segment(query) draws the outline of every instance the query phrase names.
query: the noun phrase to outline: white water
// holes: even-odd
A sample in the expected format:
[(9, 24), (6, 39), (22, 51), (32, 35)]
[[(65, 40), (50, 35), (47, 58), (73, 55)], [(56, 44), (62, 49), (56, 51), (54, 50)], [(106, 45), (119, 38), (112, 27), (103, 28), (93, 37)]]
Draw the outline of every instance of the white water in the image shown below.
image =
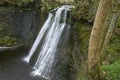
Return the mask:
[[(54, 61), (55, 55), (59, 41), (66, 25), (67, 11), (73, 6), (65, 5), (66, 6), (59, 7), (54, 15), (54, 17), (52, 13), (49, 13), (48, 19), (46, 21), (44, 25), (40, 31), (37, 37), (37, 38), (34, 43), (30, 51), (28, 56), (24, 59), (27, 62), (29, 62), (32, 56), (36, 50), (42, 39), (44, 39), (44, 41), (42, 44), (41, 51), (40, 49), (39, 55), (36, 62), (34, 66), (34, 70), (35, 69), (32, 74), (35, 75), (39, 75), (45, 78), (48, 78), (49, 79), (52, 66)], [(61, 21), (62, 19), (62, 23)], [(44, 38), (43, 37), (44, 35)]]
[(20, 46), (14, 46), (12, 47), (0, 47), (0, 51), (2, 51), (8, 49), (14, 49)]
[(48, 19), (46, 21), (44, 25), (40, 31), (31, 49), (28, 56), (25, 58), (24, 59), (25, 61), (29, 63), (30, 59), (34, 53), (38, 46), (40, 42), (43, 37), (43, 35), (44, 35), (46, 30), (51, 26), (49, 25), (51, 21), (53, 15), (50, 13), (49, 14)]

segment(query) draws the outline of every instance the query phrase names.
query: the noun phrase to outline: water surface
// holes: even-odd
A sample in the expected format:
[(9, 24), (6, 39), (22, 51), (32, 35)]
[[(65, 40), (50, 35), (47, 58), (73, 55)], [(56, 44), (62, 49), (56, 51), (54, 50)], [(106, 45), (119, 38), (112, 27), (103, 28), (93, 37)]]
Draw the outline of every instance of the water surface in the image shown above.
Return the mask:
[(32, 67), (27, 63), (26, 63), (23, 61), (22, 60), (23, 57), (28, 54), (29, 48), (23, 47), (25, 48), (21, 47), (19, 48), (6, 50), (0, 51), (0, 80), (46, 80), (41, 78), (42, 77), (37, 77), (31, 76), (30, 72), (33, 71)]

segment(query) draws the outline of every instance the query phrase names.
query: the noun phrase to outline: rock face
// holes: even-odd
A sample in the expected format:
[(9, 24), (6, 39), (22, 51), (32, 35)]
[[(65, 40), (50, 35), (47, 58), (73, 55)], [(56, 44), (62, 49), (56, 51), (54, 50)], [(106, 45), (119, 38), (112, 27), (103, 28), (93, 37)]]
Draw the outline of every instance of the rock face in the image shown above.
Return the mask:
[(40, 16), (36, 11), (32, 10), (24, 10), (24, 11), (17, 8), (11, 8), (13, 9), (5, 8), (0, 8), (0, 24), (3, 26), (1, 31), (0, 32), (0, 38), (4, 38), (5, 36), (9, 36), (11, 39), (11, 37), (16, 39), (18, 43), (25, 44), (23, 45), (28, 45), (32, 43), (36, 36), (39, 31), (40, 27), (41, 27)]

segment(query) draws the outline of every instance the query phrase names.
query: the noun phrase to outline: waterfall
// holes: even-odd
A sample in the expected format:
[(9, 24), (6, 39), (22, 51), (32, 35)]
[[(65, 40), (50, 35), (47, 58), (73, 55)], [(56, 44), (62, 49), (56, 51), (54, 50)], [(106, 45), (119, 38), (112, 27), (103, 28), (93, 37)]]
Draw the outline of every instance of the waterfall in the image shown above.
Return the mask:
[(66, 28), (64, 27), (68, 27), (66, 23), (67, 19), (66, 21), (67, 17), (67, 12), (70, 11), (68, 10), (74, 6), (67, 5), (63, 5), (65, 6), (62, 6), (51, 11), (50, 12), (48, 17), (45, 23), (41, 29), (31, 49), (28, 56), (24, 59), (25, 61), (29, 63), (31, 58), (35, 52), (40, 43), (42, 42), (42, 44), (40, 50), (39, 55), (36, 62), (35, 63), (34, 68), (33, 75), (39, 75), (45, 78), (49, 78), (48, 79), (50, 78), (50, 74), (51, 70), (55, 57), (56, 51), (57, 51), (57, 47), (59, 43), (59, 41), (61, 37), (64, 30), (64, 29), (68, 29), (70, 28)]

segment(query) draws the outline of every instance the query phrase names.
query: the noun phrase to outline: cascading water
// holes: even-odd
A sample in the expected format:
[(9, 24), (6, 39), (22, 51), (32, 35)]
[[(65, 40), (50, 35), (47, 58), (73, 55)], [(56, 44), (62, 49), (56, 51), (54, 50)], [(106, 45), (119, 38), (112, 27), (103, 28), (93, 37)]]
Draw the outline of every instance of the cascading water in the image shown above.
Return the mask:
[[(55, 8), (56, 12), (54, 13), (52, 13), (53, 11), (49, 13), (48, 19), (46, 21), (44, 25), (40, 31), (37, 37), (37, 38), (34, 43), (29, 53), (29, 54), (24, 60), (29, 63), (29, 62), (31, 58), (35, 52), (40, 43), (42, 42), (42, 45), (40, 50), (39, 55), (36, 62), (35, 63), (34, 68), (35, 70), (33, 72), (34, 75), (39, 75), (45, 78), (51, 79), (50, 78), (50, 74), (51, 70), (55, 57), (55, 55), (59, 41), (65, 28), (66, 27), (70, 27), (65, 25), (68, 25), (66, 24), (67, 12), (70, 11), (68, 10), (74, 6), (66, 5), (65, 5), (60, 7), (56, 9)], [(65, 29), (70, 29), (68, 28), (67, 28)]]

